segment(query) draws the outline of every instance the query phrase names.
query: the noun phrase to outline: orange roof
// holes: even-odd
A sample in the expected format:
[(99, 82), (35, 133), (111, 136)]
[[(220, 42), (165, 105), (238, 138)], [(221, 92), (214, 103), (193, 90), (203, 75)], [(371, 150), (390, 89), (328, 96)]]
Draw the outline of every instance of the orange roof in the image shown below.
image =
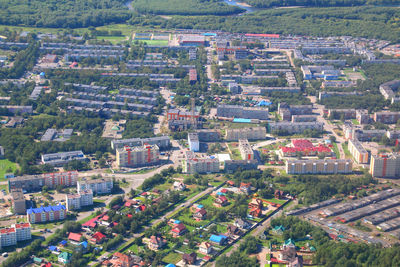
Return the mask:
[(82, 234), (77, 233), (73, 233), (71, 232), (68, 237), (68, 239), (74, 241), (79, 242), (82, 236)]

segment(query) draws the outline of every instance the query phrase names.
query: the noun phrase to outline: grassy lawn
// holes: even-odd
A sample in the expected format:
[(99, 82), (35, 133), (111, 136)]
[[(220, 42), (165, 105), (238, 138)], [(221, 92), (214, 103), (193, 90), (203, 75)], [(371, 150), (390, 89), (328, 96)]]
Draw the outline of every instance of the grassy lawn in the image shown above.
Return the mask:
[(215, 198), (213, 196), (209, 195), (208, 197), (200, 201), (200, 204), (204, 205), (206, 207), (214, 207), (213, 202), (214, 204), (214, 200)]
[(288, 200), (282, 200), (273, 198), (271, 199), (264, 199), (262, 200), (266, 200), (266, 201), (282, 205)]
[(181, 254), (175, 253), (176, 252), (172, 252), (170, 253), (162, 259), (166, 263), (170, 263), (174, 264), (178, 263), (181, 259), (182, 258)]
[(79, 221), (78, 222), (82, 224), (86, 222), (95, 217), (96, 217), (96, 213), (95, 215), (94, 211), (91, 215)]
[(142, 41), (148, 45), (164, 46), (168, 46), (168, 40), (144, 40)]
[(231, 155), (230, 153), (232, 159), (235, 160), (241, 160), (242, 158), (238, 149), (236, 145), (235, 147), (231, 142), (229, 145), (228, 143), (229, 150), (231, 151)]
[(346, 158), (350, 158), (352, 157), (350, 151), (348, 150), (348, 146), (344, 143), (341, 144), (345, 154)]
[(333, 145), (332, 149), (335, 154), (337, 159), (340, 159), (340, 153), (338, 148), (337, 143), (333, 143), (332, 145)]
[(7, 159), (2, 159), (4, 160), (0, 160), (0, 181), (5, 181), (4, 174), (9, 173), (14, 173), (18, 168), (17, 164), (12, 162)]
[(351, 120), (354, 125), (359, 125), (359, 123), (357, 119), (353, 119)]

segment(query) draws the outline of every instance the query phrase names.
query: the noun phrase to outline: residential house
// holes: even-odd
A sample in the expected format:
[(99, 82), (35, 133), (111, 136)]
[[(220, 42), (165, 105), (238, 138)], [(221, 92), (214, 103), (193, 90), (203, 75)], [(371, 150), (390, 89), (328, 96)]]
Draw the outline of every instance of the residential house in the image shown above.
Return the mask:
[(284, 230), (285, 232), (285, 227), (281, 225), (277, 226), (275, 226), (272, 230), (273, 232), (279, 235), (283, 234)]
[(250, 202), (248, 206), (249, 206), (250, 209), (258, 208), (258, 209), (262, 210), (264, 206), (262, 199), (258, 198), (253, 198), (251, 202)]
[(72, 244), (76, 245), (80, 243), (81, 242), (82, 234), (76, 233), (71, 233), (73, 232), (69, 233), (68, 238), (68, 239)]
[(244, 193), (247, 194), (249, 194), (251, 191), (251, 183), (243, 183), (243, 181), (240, 185), (239, 190)]
[(183, 254), (182, 259), (186, 265), (187, 264), (191, 265), (195, 264), (195, 263), (197, 259), (197, 254), (194, 252), (193, 252), (189, 254)]
[(93, 234), (89, 241), (90, 241), (95, 244), (99, 244), (103, 242), (105, 240), (106, 236), (100, 232), (97, 232)]
[(280, 199), (284, 198), (284, 192), (280, 190), (275, 190), (274, 195), (276, 199)]
[(227, 198), (224, 196), (220, 196), (216, 198), (214, 202), (214, 206), (218, 207), (222, 207), (228, 205), (228, 203), (229, 203)]
[(72, 254), (68, 252), (61, 252), (58, 256), (58, 262), (63, 264), (67, 264), (70, 263), (72, 256)]
[(247, 221), (240, 218), (235, 220), (234, 225), (241, 229), (246, 230), (250, 228), (252, 224)]
[(199, 246), (199, 252), (202, 254), (207, 255), (211, 254), (213, 250), (213, 246), (208, 242), (202, 242)]
[(180, 223), (176, 225), (172, 228), (171, 233), (172, 234), (174, 238), (176, 238), (183, 235), (183, 234), (187, 232), (187, 229), (184, 224), (180, 222)]
[(166, 243), (166, 241), (161, 237), (155, 236), (151, 236), (148, 243), (148, 248), (152, 250), (156, 251), (163, 247)]
[(207, 214), (207, 211), (203, 208), (198, 209), (193, 215), (193, 218), (197, 221), (201, 221), (205, 219)]
[(186, 185), (185, 184), (181, 182), (175, 181), (173, 184), (173, 189), (176, 191), (184, 191), (186, 189)]
[(223, 235), (211, 235), (209, 239), (212, 242), (219, 245), (224, 245), (227, 241), (227, 237)]
[(232, 235), (237, 236), (241, 235), (242, 232), (241, 232), (240, 228), (234, 225), (231, 225), (231, 224), (227, 226), (227, 230), (229, 235)]

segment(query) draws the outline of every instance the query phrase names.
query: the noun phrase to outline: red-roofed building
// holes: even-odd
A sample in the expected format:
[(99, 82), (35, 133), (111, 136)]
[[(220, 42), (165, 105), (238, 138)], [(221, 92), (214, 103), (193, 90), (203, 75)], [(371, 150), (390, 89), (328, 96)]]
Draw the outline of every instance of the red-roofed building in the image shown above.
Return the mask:
[(180, 223), (178, 224), (174, 227), (172, 228), (171, 233), (172, 234), (174, 238), (178, 237), (184, 234), (187, 230), (187, 229), (183, 223)]
[(100, 232), (95, 232), (97, 233), (93, 234), (92, 239), (91, 237), (90, 241), (95, 244), (99, 244), (103, 242), (105, 240), (106, 236)]
[(199, 209), (193, 214), (193, 216), (196, 221), (200, 221), (205, 219), (207, 214), (207, 211), (203, 208)]
[(232, 181), (230, 180), (226, 182), (229, 186), (234, 186), (235, 185), (234, 181)]
[(220, 196), (216, 198), (214, 202), (214, 206), (218, 207), (222, 207), (227, 205), (228, 203), (228, 199), (224, 196)]
[(254, 208), (250, 210), (249, 214), (254, 217), (258, 217), (257, 218), (261, 216), (262, 214), (262, 210), (258, 208)]
[(248, 194), (250, 193), (251, 189), (251, 183), (243, 183), (243, 181), (240, 185), (240, 188), (239, 188), (241, 192)]
[(286, 157), (296, 157), (300, 153), (301, 156), (315, 156), (323, 153), (327, 156), (331, 156), (333, 152), (332, 151), (329, 147), (325, 146), (326, 145), (319, 144), (315, 147), (309, 140), (305, 140), (301, 139), (299, 140), (292, 140), (292, 146), (290, 147), (281, 147), (281, 154)]
[(77, 233), (73, 233), (71, 232), (68, 236), (68, 240), (72, 241), (70, 242), (73, 243), (79, 243), (81, 240), (82, 234)]
[(132, 257), (119, 252), (115, 252), (112, 257), (109, 261), (110, 265), (116, 267), (130, 267), (135, 266), (135, 263)]

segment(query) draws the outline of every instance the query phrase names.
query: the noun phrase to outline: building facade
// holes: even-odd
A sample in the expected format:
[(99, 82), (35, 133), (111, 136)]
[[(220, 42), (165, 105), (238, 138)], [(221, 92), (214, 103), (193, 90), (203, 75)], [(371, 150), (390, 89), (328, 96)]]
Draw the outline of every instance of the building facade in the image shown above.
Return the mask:
[(220, 171), (219, 168), (219, 160), (216, 158), (197, 158), (193, 152), (191, 151), (187, 151), (185, 160), (183, 162), (183, 172), (186, 173), (192, 174), (197, 173), (215, 173)]
[(159, 163), (159, 149), (157, 145), (144, 144), (143, 146), (132, 147), (126, 146), (122, 148), (116, 150), (116, 160), (118, 167), (135, 167), (150, 166)]
[(188, 143), (190, 151), (197, 152), (201, 149), (200, 148), (199, 137), (197, 133), (188, 133)]
[(326, 159), (324, 160), (288, 160), (286, 163), (286, 172), (289, 174), (348, 174), (352, 173), (352, 161), (347, 159)]
[(323, 131), (325, 125), (321, 122), (287, 122), (281, 121), (283, 122), (273, 122), (269, 123), (268, 127), (270, 132), (275, 132), (273, 131), (279, 132), (284, 131), (290, 134), (293, 134), (302, 133), (306, 130), (312, 130)]
[(82, 207), (89, 206), (93, 205), (93, 193), (91, 189), (86, 189), (88, 190), (81, 190), (79, 193), (75, 194), (67, 194), (66, 197), (66, 203), (67, 209), (68, 211), (73, 210), (78, 210), (82, 208)]
[(265, 139), (266, 137), (266, 128), (264, 127), (252, 127), (250, 128), (229, 129), (226, 130), (226, 134), (225, 139), (228, 141), (237, 141), (241, 139), (256, 140)]
[(239, 150), (243, 160), (254, 160), (254, 152), (252, 148), (247, 139), (239, 139)]
[(393, 154), (387, 154), (373, 155), (371, 158), (370, 172), (373, 177), (390, 178), (399, 178), (400, 176), (400, 154), (396, 153), (391, 153)]
[(53, 206), (49, 206), (37, 208), (31, 208), (27, 210), (27, 216), (28, 222), (32, 223), (30, 224), (37, 223), (41, 223), (53, 221), (64, 220), (66, 217), (66, 208), (64, 205), (58, 204), (60, 205)]
[(17, 214), (26, 214), (26, 201), (23, 192), (21, 188), (18, 188), (11, 191), (11, 199), (14, 213)]
[(122, 148), (125, 146), (143, 146), (144, 144), (157, 145), (161, 151), (163, 149), (168, 149), (170, 146), (170, 138), (167, 136), (158, 136), (160, 137), (142, 138), (137, 138), (125, 139), (113, 140), (111, 141), (111, 145), (112, 149), (115, 149)]
[(84, 178), (80, 181), (77, 182), (77, 189), (78, 193), (80, 193), (87, 190), (91, 190), (93, 194), (110, 194), (113, 188), (113, 180), (110, 178), (104, 178), (89, 180)]
[(0, 229), (0, 243), (1, 247), (12, 246), (17, 244), (17, 242), (21, 241), (30, 240), (31, 238), (31, 225), (28, 223), (22, 223), (18, 224), (14, 224), (10, 226), (12, 227), (4, 228)]
[(367, 164), (369, 159), (369, 154), (358, 140), (359, 139), (350, 139), (348, 142), (348, 147), (349, 151), (352, 155), (355, 161), (360, 164)]
[(77, 182), (78, 175), (78, 171), (66, 171), (68, 172), (48, 173), (40, 175), (26, 175), (12, 178), (8, 179), (8, 183), (9, 191), (11, 191), (15, 189), (20, 188), (24, 191), (31, 192), (36, 191), (40, 191), (45, 184), (49, 189), (54, 189), (58, 186), (66, 187), (75, 186)]

